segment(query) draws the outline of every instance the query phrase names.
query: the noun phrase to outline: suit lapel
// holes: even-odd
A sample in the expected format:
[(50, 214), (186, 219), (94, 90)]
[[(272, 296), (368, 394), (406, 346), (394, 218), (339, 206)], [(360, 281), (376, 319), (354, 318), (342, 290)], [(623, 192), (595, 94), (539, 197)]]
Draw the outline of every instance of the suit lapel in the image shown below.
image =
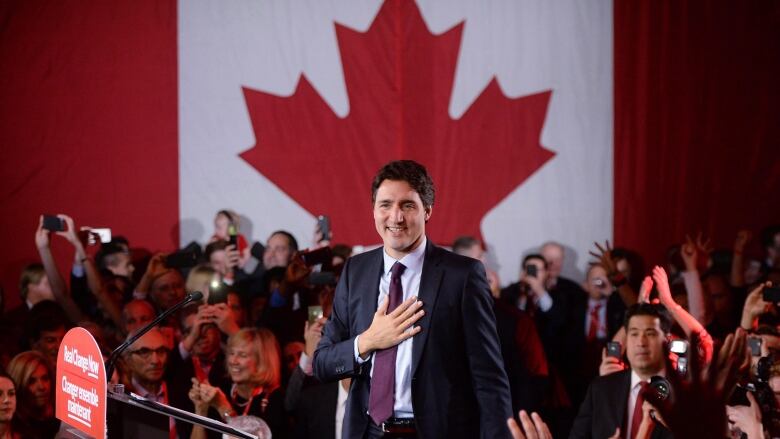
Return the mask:
[(428, 240), (427, 243), (425, 256), (418, 295), (418, 299), (423, 302), (424, 316), (418, 321), (416, 325), (421, 327), (421, 331), (413, 339), (411, 376), (414, 377), (418, 365), (421, 358), (428, 335), (431, 321), (442, 278), (443, 271), (440, 266), (442, 250), (438, 248)]
[(366, 276), (362, 276), (358, 275), (362, 281), (353, 288), (354, 294), (359, 295), (360, 302), (357, 309), (360, 310), (357, 323), (357, 334), (361, 333), (370, 327), (375, 313), (378, 306), (379, 283), (382, 273), (384, 264), (383, 255), (383, 248), (381, 247), (374, 251), (374, 256), (369, 260)]
[(627, 403), (629, 395), (631, 383), (631, 370), (627, 369), (623, 374), (621, 378), (619, 387), (617, 391), (611, 393), (612, 399), (612, 406), (617, 408), (617, 422), (621, 424), (623, 430), (626, 424), (626, 419)]

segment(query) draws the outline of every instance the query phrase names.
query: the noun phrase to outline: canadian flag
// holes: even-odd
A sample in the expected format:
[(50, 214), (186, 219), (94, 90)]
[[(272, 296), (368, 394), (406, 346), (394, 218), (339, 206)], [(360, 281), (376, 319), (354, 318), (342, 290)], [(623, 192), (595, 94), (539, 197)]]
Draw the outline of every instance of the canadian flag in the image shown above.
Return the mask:
[(516, 277), (522, 252), (551, 239), (566, 243), (581, 253), (597, 238), (610, 238), (612, 227), (612, 11), (609, 2), (471, 2), (390, 0), (385, 2), (250, 2), (238, 3), (180, 2), (178, 14), (179, 80), (179, 185), (182, 242), (207, 240), (215, 211), (227, 205), (241, 213), (252, 237), (262, 240), (273, 230), (285, 227), (305, 243), (310, 239), (317, 214), (330, 216), (337, 242), (370, 245), (379, 243), (371, 218), (370, 181), (377, 169), (390, 159), (411, 158), (426, 164), (437, 186), (437, 199), (427, 230), (433, 240), (446, 246), (460, 234), (482, 235), (504, 280)]
[[(437, 186), (437, 198), (427, 230), (432, 240), (446, 246), (459, 234), (480, 235), (489, 246), (491, 263), (505, 283), (516, 279), (522, 254), (551, 239), (570, 247), (565, 274), (573, 276), (586, 265), (592, 241), (611, 238), (657, 262), (668, 244), (698, 229), (716, 237), (719, 246), (729, 246), (738, 227), (754, 229), (778, 219), (780, 124), (776, 124), (780, 62), (776, 56), (778, 8), (773, 2), (716, 3), (575, 1), (352, 0), (303, 2), (282, 0), (210, 1), (141, 0), (132, 2), (11, 0), (0, 2), (0, 224), (0, 278), (9, 307), (19, 301), (15, 286), (22, 266), (37, 259), (33, 238), (40, 213), (69, 213), (80, 226), (109, 227), (136, 247), (167, 251), (194, 240), (203, 242), (210, 236), (215, 211), (228, 207), (242, 214), (242, 234), (262, 242), (272, 230), (287, 229), (306, 247), (319, 214), (331, 216), (335, 241), (365, 246), (379, 244), (371, 219), (370, 178), (384, 162), (406, 157), (426, 164)], [(52, 245), (64, 272), (73, 250), (58, 237)]]

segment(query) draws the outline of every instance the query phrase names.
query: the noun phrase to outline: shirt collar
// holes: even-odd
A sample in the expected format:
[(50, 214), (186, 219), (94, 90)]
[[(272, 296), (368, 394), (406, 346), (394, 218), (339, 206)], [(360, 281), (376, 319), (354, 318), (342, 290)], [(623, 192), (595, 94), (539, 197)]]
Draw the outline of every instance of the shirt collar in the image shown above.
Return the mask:
[[(632, 369), (631, 372), (631, 381), (630, 390), (634, 390), (641, 381), (643, 381), (636, 372)], [(654, 375), (665, 377), (665, 370), (663, 369), (656, 374)], [(646, 380), (645, 383), (646, 381), (649, 385), (650, 380)]]
[(135, 377), (132, 377), (131, 381), (134, 389), (136, 390), (139, 395), (147, 399), (164, 400), (166, 393), (166, 383), (163, 381), (161, 382), (159, 390), (156, 395), (145, 388), (137, 381)]
[(404, 273), (419, 272), (421, 269), (423, 263), (427, 241), (427, 237), (423, 236), (420, 245), (410, 253), (406, 255), (401, 259), (397, 260), (387, 254), (387, 252), (383, 250), (384, 269), (383, 273), (385, 276), (389, 274), (392, 267), (398, 261), (406, 267)]
[(588, 309), (592, 309), (597, 305), (602, 305), (602, 308), (607, 302), (607, 298), (595, 299), (589, 298), (588, 301)]

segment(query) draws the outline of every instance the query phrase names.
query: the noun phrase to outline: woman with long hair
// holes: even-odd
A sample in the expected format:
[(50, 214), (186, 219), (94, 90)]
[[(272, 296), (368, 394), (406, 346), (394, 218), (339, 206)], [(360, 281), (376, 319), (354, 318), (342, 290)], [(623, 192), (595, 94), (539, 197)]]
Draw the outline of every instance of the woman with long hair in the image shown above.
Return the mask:
[[(255, 416), (264, 420), (270, 428), (274, 439), (282, 439), (288, 436), (288, 426), (283, 404), (283, 397), (281, 389), (280, 350), (276, 338), (271, 331), (263, 328), (245, 328), (228, 338), (226, 362), (227, 368), (232, 383), (224, 388), (214, 387), (205, 382), (199, 382), (193, 378), (193, 386), (189, 393), (189, 398), (193, 401), (197, 414), (218, 417), (224, 420), (237, 416)], [(206, 438), (205, 430), (196, 426), (192, 433), (192, 439)]]
[(54, 371), (46, 358), (41, 354), (35, 351), (26, 351), (15, 356), (10, 362), (7, 369), (8, 374), (13, 380), (16, 386), (17, 404), (17, 413), (19, 421), (19, 430), (23, 437), (48, 438), (53, 438), (59, 429), (60, 421), (55, 418), (54, 407)]
[(18, 428), (15, 424), (18, 422), (15, 416), (16, 408), (16, 395), (15, 384), (10, 376), (0, 369), (0, 439), (21, 439), (21, 436), (17, 430)]

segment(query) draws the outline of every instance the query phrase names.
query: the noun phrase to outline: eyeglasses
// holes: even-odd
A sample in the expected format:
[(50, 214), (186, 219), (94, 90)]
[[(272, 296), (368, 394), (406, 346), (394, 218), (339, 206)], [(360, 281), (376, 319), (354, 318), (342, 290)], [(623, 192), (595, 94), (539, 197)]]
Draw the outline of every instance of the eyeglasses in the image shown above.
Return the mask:
[(151, 358), (152, 353), (156, 353), (158, 357), (167, 356), (169, 354), (169, 350), (165, 347), (161, 347), (156, 349), (145, 348), (141, 348), (130, 352), (131, 354), (135, 354), (142, 358), (142, 359), (147, 360)]

